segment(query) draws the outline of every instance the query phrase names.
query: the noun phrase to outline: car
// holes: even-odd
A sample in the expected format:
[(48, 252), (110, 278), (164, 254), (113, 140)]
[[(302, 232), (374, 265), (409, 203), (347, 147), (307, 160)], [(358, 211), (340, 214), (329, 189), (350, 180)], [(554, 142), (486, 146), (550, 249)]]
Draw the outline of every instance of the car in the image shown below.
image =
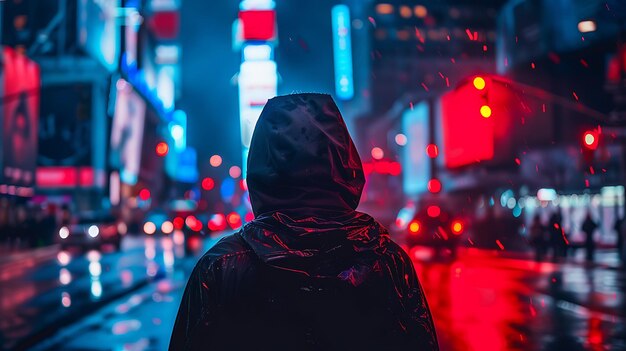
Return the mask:
[(58, 230), (57, 242), (60, 244), (62, 249), (73, 247), (79, 247), (84, 250), (99, 248), (105, 245), (111, 245), (118, 251), (120, 247), (122, 238), (125, 233), (125, 227), (123, 223), (119, 222), (112, 216), (105, 216), (83, 215), (69, 224), (61, 226)]
[(445, 251), (449, 253), (451, 257), (455, 257), (457, 248), (464, 236), (468, 223), (467, 218), (461, 215), (455, 215), (450, 209), (445, 206), (443, 201), (436, 197), (426, 197), (415, 203), (410, 203), (400, 211), (396, 220), (393, 230), (397, 237), (409, 247), (420, 246), (425, 246), (433, 248), (437, 256)]

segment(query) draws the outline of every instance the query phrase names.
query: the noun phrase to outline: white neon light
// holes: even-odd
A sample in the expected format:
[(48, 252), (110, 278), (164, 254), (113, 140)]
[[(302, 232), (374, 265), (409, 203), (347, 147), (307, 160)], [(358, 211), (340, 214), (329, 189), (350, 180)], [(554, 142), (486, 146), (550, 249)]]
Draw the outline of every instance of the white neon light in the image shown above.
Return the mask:
[(245, 61), (240, 65), (239, 82), (240, 106), (241, 132), (242, 143), (245, 148), (249, 147), (253, 132), (257, 121), (263, 108), (268, 100), (277, 95), (277, 83), (276, 62), (268, 60), (266, 61)]
[(243, 10), (250, 10), (259, 9), (257, 10), (266, 9), (274, 9), (275, 7), (275, 2), (272, 0), (243, 0), (240, 4), (240, 9)]
[(261, 45), (248, 45), (244, 47), (243, 52), (243, 57), (244, 61), (266, 61), (271, 59), (272, 49), (271, 45), (263, 44)]

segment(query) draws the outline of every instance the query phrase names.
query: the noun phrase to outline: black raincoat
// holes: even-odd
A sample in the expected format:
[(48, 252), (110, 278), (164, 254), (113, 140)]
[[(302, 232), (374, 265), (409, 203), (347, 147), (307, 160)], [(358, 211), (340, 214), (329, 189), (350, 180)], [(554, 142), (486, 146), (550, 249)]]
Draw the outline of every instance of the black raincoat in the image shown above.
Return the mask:
[(364, 184), (364, 176), (360, 159), (337, 107), (330, 96), (319, 94), (298, 94), (273, 98), (266, 104), (254, 131), (248, 160), (247, 181), (255, 219), (238, 232), (222, 239), (201, 258), (188, 281), (175, 324), (170, 344), (172, 350), (439, 350), (431, 315), (411, 261), (405, 252), (389, 238), (388, 231), (370, 216), (356, 211)]

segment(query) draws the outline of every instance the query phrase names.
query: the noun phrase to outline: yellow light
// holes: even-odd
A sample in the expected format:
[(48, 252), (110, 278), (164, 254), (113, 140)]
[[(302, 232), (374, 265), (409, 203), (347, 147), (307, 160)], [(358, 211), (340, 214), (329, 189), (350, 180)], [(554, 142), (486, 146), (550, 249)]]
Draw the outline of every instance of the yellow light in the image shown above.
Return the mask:
[(409, 230), (413, 233), (415, 233), (419, 232), (420, 228), (420, 226), (418, 222), (411, 222), (409, 226)]
[(491, 108), (488, 106), (487, 105), (483, 105), (480, 109), (480, 113), (484, 118), (488, 118), (491, 116), (492, 112)]
[(417, 5), (419, 6), (415, 6), (414, 10), (415, 16), (419, 18), (423, 18), (427, 16), (428, 12), (426, 7), (422, 5)]
[(481, 77), (475, 77), (473, 81), (473, 84), (475, 88), (479, 90), (483, 90), (485, 88), (486, 84), (485, 80)]
[(460, 234), (463, 230), (463, 226), (461, 222), (459, 221), (454, 221), (452, 225), (452, 232), (455, 234)]
[(379, 3), (376, 7), (376, 12), (379, 14), (384, 15), (388, 15), (393, 13), (394, 9), (393, 5), (384, 3), (380, 4)]

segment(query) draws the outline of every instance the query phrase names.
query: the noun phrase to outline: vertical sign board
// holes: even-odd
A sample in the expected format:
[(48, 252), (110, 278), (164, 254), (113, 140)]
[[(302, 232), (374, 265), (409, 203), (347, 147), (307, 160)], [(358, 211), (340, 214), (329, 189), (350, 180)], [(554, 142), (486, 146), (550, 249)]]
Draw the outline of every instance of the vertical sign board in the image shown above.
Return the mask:
[(347, 5), (337, 5), (332, 8), (332, 21), (333, 41), (335, 80), (335, 87), (337, 98), (344, 100), (353, 99), (354, 93), (352, 60), (351, 33), (350, 29), (351, 25), (349, 9)]
[(271, 60), (262, 60), (260, 61), (245, 61), (240, 65), (239, 81), (240, 123), (242, 143), (244, 148), (244, 166), (246, 163), (247, 153), (255, 126), (260, 114), (268, 100), (277, 95), (277, 80), (276, 63)]
[(91, 56), (101, 62), (108, 70), (114, 71), (117, 67), (119, 52), (120, 32), (117, 21), (117, 14), (120, 4), (120, 0), (78, 0), (78, 42)]
[(134, 185), (137, 181), (141, 163), (141, 156), (146, 114), (146, 105), (142, 98), (135, 92), (130, 84), (121, 78), (117, 83), (117, 95), (115, 107), (115, 111), (111, 133), (111, 147), (110, 158), (112, 167), (120, 170), (120, 175), (121, 181), (127, 184)]
[(1, 192), (21, 196), (32, 196), (32, 187), (35, 181), (35, 171), (37, 154), (40, 86), (40, 71), (37, 65), (22, 54), (5, 46), (2, 50), (2, 65), (0, 73), (0, 96), (2, 102), (0, 110), (0, 121), (2, 125), (0, 165), (1, 170), (0, 181)]
[(426, 147), (428, 143), (429, 121), (429, 107), (427, 102), (422, 102), (405, 111), (402, 116), (402, 130), (407, 138), (407, 143), (402, 151), (403, 189), (405, 194), (410, 197), (427, 191), (427, 185), (430, 174), (430, 161), (426, 153)]

